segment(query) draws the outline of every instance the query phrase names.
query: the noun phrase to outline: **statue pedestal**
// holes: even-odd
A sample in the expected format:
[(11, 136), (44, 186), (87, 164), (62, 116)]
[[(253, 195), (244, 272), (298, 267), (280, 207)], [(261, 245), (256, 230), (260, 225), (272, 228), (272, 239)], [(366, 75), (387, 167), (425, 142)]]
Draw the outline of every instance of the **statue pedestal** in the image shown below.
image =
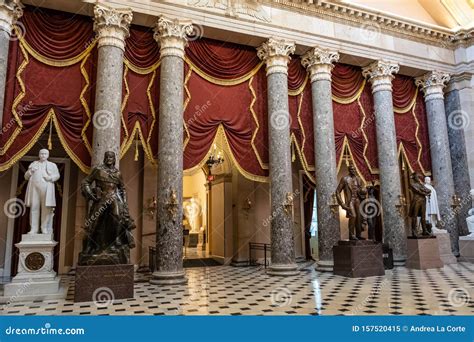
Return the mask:
[(0, 299), (2, 301), (6, 300), (10, 302), (17, 301), (35, 300), (44, 299), (54, 299), (65, 298), (67, 294), (67, 287), (61, 287), (59, 278), (53, 268), (54, 258), (53, 250), (57, 243), (53, 238), (52, 234), (23, 234), (21, 242), (15, 245), (19, 250), (19, 259), (17, 275), (13, 278), (11, 283), (5, 284), (3, 298)]
[(382, 244), (381, 243), (368, 240), (353, 241), (349, 240), (340, 240), (337, 245), (333, 247), (333, 253), (334, 263), (333, 274), (349, 277), (360, 277), (381, 276), (385, 274), (384, 268)]
[(414, 269), (421, 269), (442, 268), (444, 265), (440, 257), (439, 245), (436, 236), (429, 237), (421, 237), (417, 238), (409, 237), (407, 240), (407, 256), (406, 267)]
[(77, 266), (75, 277), (75, 291), (74, 302), (82, 302), (93, 301), (99, 305), (103, 303), (110, 303), (116, 299), (125, 299), (134, 297), (134, 265), (130, 264), (118, 264), (114, 265), (97, 265)]
[(456, 258), (453, 254), (451, 249), (451, 245), (450, 236), (447, 232), (446, 230), (436, 230), (433, 235), (436, 236), (436, 237), (438, 241), (440, 257), (444, 265), (452, 264), (457, 263), (457, 259)]
[(474, 263), (474, 238), (472, 237), (460, 237), (459, 242), (459, 247), (461, 257), (459, 261)]

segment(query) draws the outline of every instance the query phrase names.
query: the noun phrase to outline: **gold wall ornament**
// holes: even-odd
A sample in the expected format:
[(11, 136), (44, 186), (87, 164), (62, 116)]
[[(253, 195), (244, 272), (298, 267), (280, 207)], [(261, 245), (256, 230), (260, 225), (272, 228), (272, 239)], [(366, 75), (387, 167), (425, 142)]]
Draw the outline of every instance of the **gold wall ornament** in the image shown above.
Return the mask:
[(247, 197), (244, 201), (242, 208), (244, 210), (248, 212), (252, 207), (252, 203), (250, 199), (248, 198)]
[(331, 212), (335, 215), (337, 215), (339, 211), (339, 203), (337, 202), (337, 198), (336, 193), (333, 193), (331, 196), (331, 200), (329, 204), (330, 208), (331, 208)]
[(283, 204), (284, 210), (287, 215), (291, 215), (293, 211), (293, 205), (294, 197), (292, 193), (289, 192), (286, 194), (286, 198)]
[(395, 205), (399, 213), (402, 215), (404, 214), (405, 209), (407, 202), (406, 204), (406, 200), (405, 196), (401, 195), (398, 195), (399, 199), (398, 204)]
[(175, 190), (173, 189), (171, 189), (168, 201), (165, 206), (167, 211), (171, 218), (175, 218), (176, 215), (178, 211), (179, 205), (179, 203), (177, 199), (177, 195)]
[(157, 209), (157, 201), (155, 196), (152, 196), (154, 197), (148, 199), (147, 202), (147, 204), (144, 211), (145, 211), (145, 213), (149, 218), (153, 220), (155, 218), (155, 214)]

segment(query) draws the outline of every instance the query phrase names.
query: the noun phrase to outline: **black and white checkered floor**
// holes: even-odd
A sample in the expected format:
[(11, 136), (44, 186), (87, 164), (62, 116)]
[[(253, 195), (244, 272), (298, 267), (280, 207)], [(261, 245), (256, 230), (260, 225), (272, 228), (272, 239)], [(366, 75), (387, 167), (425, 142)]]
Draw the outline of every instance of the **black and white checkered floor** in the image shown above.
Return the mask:
[(101, 302), (73, 303), (74, 281), (73, 277), (62, 277), (65, 283), (69, 282), (70, 286), (67, 299), (18, 303), (0, 306), (0, 315), (212, 315), (470, 315), (474, 314), (474, 264), (460, 263), (439, 269), (422, 271), (399, 268), (386, 272), (386, 276), (352, 279), (315, 271), (313, 265), (305, 264), (298, 275), (286, 278), (274, 277), (265, 274), (265, 269), (253, 267), (238, 268), (226, 266), (186, 269), (188, 285), (158, 287), (148, 282), (149, 275), (137, 274), (135, 282), (135, 297), (131, 299)]

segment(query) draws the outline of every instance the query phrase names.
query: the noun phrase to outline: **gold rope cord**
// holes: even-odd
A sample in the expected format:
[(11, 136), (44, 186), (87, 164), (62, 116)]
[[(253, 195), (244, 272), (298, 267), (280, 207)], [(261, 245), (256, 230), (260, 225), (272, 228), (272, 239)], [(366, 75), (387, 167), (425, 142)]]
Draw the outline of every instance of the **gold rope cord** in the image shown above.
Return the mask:
[(151, 89), (153, 86), (156, 76), (156, 69), (155, 69), (150, 80), (149, 84), (147, 88), (147, 96), (148, 98), (150, 111), (152, 115), (152, 123), (151, 123), (147, 139), (146, 140), (146, 145), (144, 145), (148, 151), (147, 157), (148, 155), (150, 162), (154, 162), (152, 150), (150, 143), (150, 142), (152, 135), (153, 130), (155, 126), (156, 120), (156, 114), (154, 106), (153, 99), (151, 93)]
[(362, 180), (364, 183), (364, 187), (367, 183), (367, 181), (360, 171), (354, 158), (350, 145), (346, 136), (344, 136), (344, 139), (342, 147), (341, 152), (337, 166), (337, 172), (338, 174), (341, 168), (344, 155), (344, 152), (346, 148), (350, 156), (352, 163), (356, 169), (358, 175)]
[(189, 58), (185, 56), (185, 61), (199, 76), (213, 84), (225, 86), (232, 86), (240, 84), (248, 80), (254, 76), (260, 69), (263, 66), (264, 62), (260, 62), (256, 67), (246, 74), (238, 78), (234, 79), (224, 79), (216, 78), (207, 74), (207, 73), (203, 71), (192, 62)]
[(90, 154), (92, 154), (92, 148), (88, 140), (87, 139), (86, 131), (89, 125), (90, 125), (91, 117), (91, 113), (88, 105), (86, 99), (85, 101), (84, 95), (87, 90), (88, 89), (90, 84), (90, 80), (86, 70), (85, 68), (85, 64), (89, 58), (91, 54), (87, 54), (82, 61), (80, 68), (81, 69), (81, 73), (83, 76), (86, 83), (80, 94), (80, 100), (82, 105), (85, 110), (88, 119), (85, 124), (81, 132), (81, 136), (84, 143), (86, 147)]
[(313, 173), (311, 171), (314, 171), (314, 167), (310, 171), (310, 169), (306, 163), (305, 158), (303, 155), (299, 145), (298, 144), (295, 135), (292, 133), (290, 137), (292, 143), (296, 148), (297, 153), (301, 164), (305, 173), (312, 182), (315, 183), (315, 177)]
[(360, 125), (359, 129), (363, 136), (365, 142), (363, 152), (363, 157), (368, 167), (371, 174), (379, 174), (379, 170), (377, 168), (373, 167), (372, 166), (366, 155), (366, 152), (368, 148), (369, 142), (368, 138), (365, 131), (365, 123), (367, 116), (365, 111), (360, 101), (360, 95), (358, 99), (357, 97), (357, 102), (362, 115), (361, 125)]
[(120, 118), (122, 127), (124, 131), (125, 136), (120, 146), (120, 159), (123, 157), (124, 153), (123, 151), (126, 144), (128, 143), (129, 139), (129, 134), (125, 121), (124, 116), (123, 114), (127, 104), (130, 93), (127, 79), (128, 71), (129, 70), (127, 65), (125, 65), (123, 72), (123, 80), (125, 87), (125, 95), (122, 102), (121, 109), (121, 113)]
[(146, 156), (152, 165), (156, 165), (156, 161), (153, 157), (152, 153), (148, 146), (147, 146), (145, 137), (141, 128), (140, 123), (136, 121), (132, 130), (130, 137), (124, 146), (122, 151), (121, 152), (121, 158), (123, 158), (135, 140), (136, 139), (136, 135), (138, 134), (138, 138), (142, 144), (142, 148)]
[(191, 136), (190, 135), (186, 122), (184, 118), (184, 113), (186, 110), (188, 105), (191, 100), (191, 94), (187, 85), (190, 78), (192, 74), (193, 68), (188, 64), (189, 69), (184, 81), (184, 87), (186, 95), (186, 98), (183, 107), (183, 122), (184, 128), (186, 135), (183, 146), (183, 152), (186, 148)]
[(268, 170), (269, 168), (268, 164), (263, 162), (263, 160), (261, 157), (255, 144), (255, 140), (257, 135), (260, 128), (260, 125), (255, 111), (253, 107), (257, 99), (255, 91), (252, 84), (254, 78), (252, 76), (249, 80), (248, 86), (252, 96), (252, 98), (251, 102), (249, 106), (249, 110), (255, 123), (256, 127), (252, 135), (251, 141), (251, 145), (255, 155), (258, 161), (261, 168), (265, 170)]

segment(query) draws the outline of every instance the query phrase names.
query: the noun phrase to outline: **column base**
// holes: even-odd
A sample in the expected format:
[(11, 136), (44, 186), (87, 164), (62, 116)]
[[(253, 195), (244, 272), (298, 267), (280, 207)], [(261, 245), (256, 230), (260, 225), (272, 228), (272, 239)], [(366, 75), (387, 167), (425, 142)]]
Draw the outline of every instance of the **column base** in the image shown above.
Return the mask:
[(332, 260), (318, 260), (316, 264), (315, 270), (321, 272), (332, 272), (334, 267), (334, 261)]
[(406, 264), (406, 259), (395, 259), (394, 257), (393, 263), (394, 267), (404, 267)]
[(188, 280), (187, 279), (184, 271), (172, 272), (160, 271), (156, 271), (152, 273), (152, 278), (150, 279), (150, 283), (156, 285), (173, 285), (186, 284)]
[(287, 264), (283, 265), (281, 264), (271, 265), (269, 269), (268, 269), (266, 273), (273, 276), (293, 276), (298, 274), (299, 272), (296, 263), (292, 263), (294, 264)]

